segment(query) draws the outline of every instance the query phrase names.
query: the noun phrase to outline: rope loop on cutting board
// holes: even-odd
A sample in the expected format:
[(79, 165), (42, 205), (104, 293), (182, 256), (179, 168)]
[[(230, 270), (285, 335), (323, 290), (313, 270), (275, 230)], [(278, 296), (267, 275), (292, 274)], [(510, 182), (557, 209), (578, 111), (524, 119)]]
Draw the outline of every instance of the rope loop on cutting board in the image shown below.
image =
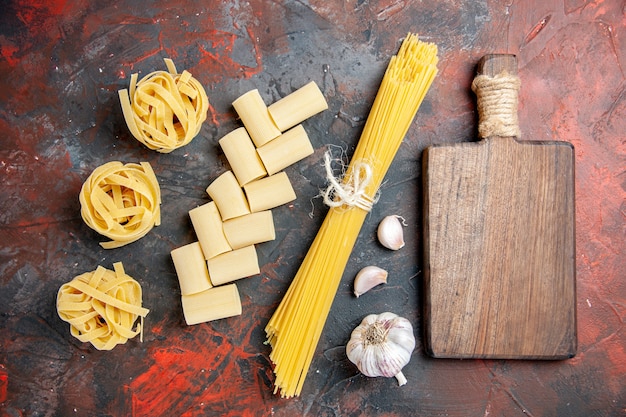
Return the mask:
[(478, 131), (481, 138), (493, 136), (510, 137), (521, 137), (521, 132), (519, 126), (517, 111), (518, 109), (518, 94), (520, 87), (520, 80), (518, 76), (512, 75), (505, 71), (495, 76), (490, 76), (482, 74), (477, 76), (472, 83), (472, 89), (477, 97), (477, 103), (479, 115), (479, 124)]

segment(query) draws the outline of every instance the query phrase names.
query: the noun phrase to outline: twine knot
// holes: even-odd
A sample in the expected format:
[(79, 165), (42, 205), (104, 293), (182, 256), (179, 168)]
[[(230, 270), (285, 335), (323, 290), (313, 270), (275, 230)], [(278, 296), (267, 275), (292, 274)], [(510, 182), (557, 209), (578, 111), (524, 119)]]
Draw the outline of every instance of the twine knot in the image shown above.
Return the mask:
[(357, 207), (369, 212), (378, 199), (377, 195), (372, 197), (367, 194), (366, 189), (371, 182), (373, 173), (372, 168), (368, 163), (361, 161), (354, 162), (351, 173), (347, 179), (344, 175), (340, 178), (335, 177), (332, 167), (333, 159), (329, 150), (324, 154), (324, 164), (329, 185), (321, 194), (326, 205), (330, 207), (339, 207), (344, 206), (353, 207)]
[(475, 93), (477, 97), (477, 103), (479, 115), (479, 124), (478, 128), (479, 136), (483, 138), (492, 136), (513, 137), (520, 137), (521, 135), (518, 120), (517, 109), (518, 111), (518, 94), (520, 86), (520, 78), (505, 71), (495, 76), (479, 75), (473, 80), (472, 89)]

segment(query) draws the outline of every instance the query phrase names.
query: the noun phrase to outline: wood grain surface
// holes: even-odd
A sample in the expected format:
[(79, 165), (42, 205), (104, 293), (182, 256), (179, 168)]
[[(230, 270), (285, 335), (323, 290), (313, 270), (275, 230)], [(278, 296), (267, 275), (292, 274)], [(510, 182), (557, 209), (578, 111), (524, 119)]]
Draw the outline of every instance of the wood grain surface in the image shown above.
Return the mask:
[[(426, 148), (424, 159), (424, 189), (426, 296), (426, 348), (434, 357), (481, 358), (519, 358), (556, 359), (572, 357), (576, 350), (575, 242), (574, 223), (574, 165), (572, 144), (564, 142), (523, 142), (511, 137), (490, 137), (478, 142)], [(486, 57), (478, 65), (478, 73), (494, 76), (504, 70), (516, 75), (516, 60), (510, 55)]]

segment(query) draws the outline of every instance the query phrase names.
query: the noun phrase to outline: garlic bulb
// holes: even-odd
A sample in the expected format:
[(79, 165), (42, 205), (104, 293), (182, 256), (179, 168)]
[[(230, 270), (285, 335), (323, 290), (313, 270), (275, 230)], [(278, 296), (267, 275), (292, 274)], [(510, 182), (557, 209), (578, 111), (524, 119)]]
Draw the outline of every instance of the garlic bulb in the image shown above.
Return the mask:
[(366, 316), (359, 325), (353, 331), (346, 347), (346, 352), (348, 357), (364, 375), (371, 377), (383, 376), (388, 377), (396, 377), (400, 386), (407, 382), (401, 370), (409, 361), (415, 346), (415, 339), (411, 323), (406, 319), (390, 312), (386, 312), (378, 315), (374, 314)]
[[(403, 235), (403, 225), (405, 225), (405, 220), (401, 216), (395, 215), (391, 215), (385, 217), (380, 223), (377, 230), (378, 241), (385, 247), (392, 250), (397, 250), (405, 246)], [(399, 221), (402, 220), (402, 223)]]
[(357, 298), (379, 284), (386, 283), (387, 281), (388, 272), (380, 267), (374, 266), (368, 266), (361, 269), (357, 274), (354, 283), (354, 293)]

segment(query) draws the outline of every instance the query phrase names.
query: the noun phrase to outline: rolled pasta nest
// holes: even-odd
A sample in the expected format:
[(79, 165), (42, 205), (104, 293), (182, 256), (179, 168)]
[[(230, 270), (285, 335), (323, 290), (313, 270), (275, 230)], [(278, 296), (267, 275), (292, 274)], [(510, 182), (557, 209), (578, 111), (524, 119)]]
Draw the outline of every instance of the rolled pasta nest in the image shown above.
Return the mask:
[[(143, 318), (148, 314), (149, 310), (142, 307), (142, 292), (140, 284), (131, 277), (125, 273), (122, 262), (114, 263), (114, 272), (99, 265), (95, 271), (85, 273), (76, 277), (71, 281), (61, 286), (57, 295), (57, 311), (60, 318), (70, 324), (70, 333), (82, 342), (89, 342), (99, 350), (110, 350), (119, 344), (123, 344), (143, 331)], [(141, 316), (142, 322), (133, 330), (133, 324)]]
[(89, 227), (106, 237), (110, 238), (111, 242), (100, 242), (101, 246), (106, 249), (117, 248), (133, 242), (144, 236), (155, 226), (160, 225), (160, 205), (161, 201), (159, 184), (150, 164), (146, 162), (124, 164), (118, 161), (112, 161), (100, 166), (93, 171), (82, 186), (79, 196), (82, 218)]
[(189, 143), (199, 132), (203, 123), (206, 119), (209, 103), (206, 93), (202, 85), (186, 70), (179, 75), (174, 64), (169, 58), (164, 60), (169, 71), (156, 71), (147, 75), (137, 82), (138, 75), (132, 73), (129, 90), (124, 89), (119, 91), (119, 96), (125, 120), (132, 135), (139, 141), (149, 148), (164, 153), (168, 153)]

